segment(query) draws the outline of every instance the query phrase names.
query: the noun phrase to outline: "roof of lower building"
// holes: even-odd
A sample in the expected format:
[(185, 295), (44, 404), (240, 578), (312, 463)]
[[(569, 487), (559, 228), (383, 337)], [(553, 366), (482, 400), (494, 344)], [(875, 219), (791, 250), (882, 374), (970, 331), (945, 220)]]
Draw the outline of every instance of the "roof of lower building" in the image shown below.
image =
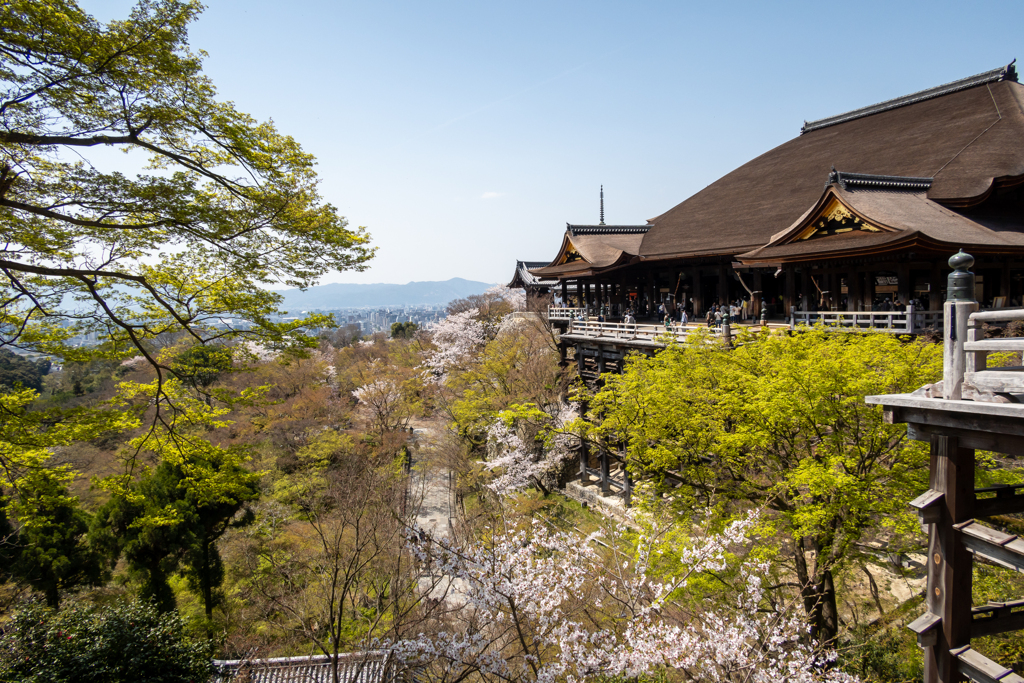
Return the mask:
[(541, 268), (547, 266), (549, 262), (543, 261), (521, 261), (517, 261), (515, 273), (508, 286), (511, 288), (536, 288), (551, 287), (558, 283), (558, 279), (545, 279), (537, 276), (530, 272), (531, 269)]
[[(325, 655), (244, 660), (214, 660), (215, 683), (332, 683), (332, 657)], [(338, 682), (343, 683), (385, 683), (393, 679), (393, 659), (390, 652), (381, 651), (346, 653), (338, 655)]]

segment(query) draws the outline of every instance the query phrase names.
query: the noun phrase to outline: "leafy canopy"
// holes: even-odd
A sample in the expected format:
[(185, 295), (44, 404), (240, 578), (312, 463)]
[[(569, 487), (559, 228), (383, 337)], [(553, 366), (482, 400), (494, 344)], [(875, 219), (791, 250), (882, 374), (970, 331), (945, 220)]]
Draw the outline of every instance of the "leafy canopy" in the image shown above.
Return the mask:
[[(144, 342), (162, 333), (185, 331), (199, 341), (251, 335), (277, 345), (309, 342), (297, 333), (302, 323), (276, 324), (268, 319), (281, 299), (260, 285), (309, 286), (328, 270), (361, 269), (373, 253), (364, 228), (353, 230), (318, 193), (314, 159), (290, 137), (216, 99), (215, 87), (202, 72), (202, 54), (191, 51), (187, 42), (187, 26), (201, 10), (199, 2), (182, 0), (141, 0), (126, 20), (100, 24), (70, 0), (9, 0), (0, 14), (0, 228), (3, 232), (0, 269), (5, 290), (0, 307), (0, 346), (37, 348), (75, 361), (90, 353), (67, 343), (73, 336), (91, 330), (111, 340), (104, 354), (141, 354), (158, 366)], [(254, 326), (252, 330), (212, 330), (224, 315), (242, 316)], [(108, 149), (125, 151), (128, 159), (110, 169)], [(120, 169), (134, 166), (142, 169), (133, 176)]]

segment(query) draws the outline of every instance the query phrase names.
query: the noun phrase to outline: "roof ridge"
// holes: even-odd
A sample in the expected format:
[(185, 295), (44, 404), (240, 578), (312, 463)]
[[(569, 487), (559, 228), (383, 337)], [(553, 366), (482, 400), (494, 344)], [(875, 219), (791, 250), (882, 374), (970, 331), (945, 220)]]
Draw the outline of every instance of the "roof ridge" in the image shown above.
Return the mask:
[(836, 115), (812, 121), (805, 121), (801, 129), (801, 134), (890, 110), (988, 83), (1006, 80), (1017, 82), (1017, 74), (1014, 60), (1005, 66), (955, 81)]
[(844, 190), (853, 188), (862, 189), (897, 190), (924, 191), (929, 190), (935, 178), (853, 173), (837, 171), (833, 166), (825, 184), (826, 188), (833, 184), (837, 184)]
[(642, 234), (650, 230), (651, 225), (635, 225), (631, 226), (627, 225), (575, 225), (567, 223), (567, 229), (571, 235), (590, 235), (613, 234)]

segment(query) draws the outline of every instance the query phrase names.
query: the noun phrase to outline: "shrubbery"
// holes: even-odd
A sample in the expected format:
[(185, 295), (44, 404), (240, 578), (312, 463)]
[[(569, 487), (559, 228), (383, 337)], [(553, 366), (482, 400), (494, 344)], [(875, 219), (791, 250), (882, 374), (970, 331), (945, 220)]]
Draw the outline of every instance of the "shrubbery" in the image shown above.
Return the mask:
[(148, 683), (195, 683), (208, 680), (212, 672), (209, 646), (205, 642), (186, 635), (182, 620), (174, 613), (161, 613), (151, 604), (135, 601), (96, 608), (72, 602), (57, 612), (38, 603), (32, 604), (17, 612), (0, 641), (0, 681), (32, 683), (91, 683)]

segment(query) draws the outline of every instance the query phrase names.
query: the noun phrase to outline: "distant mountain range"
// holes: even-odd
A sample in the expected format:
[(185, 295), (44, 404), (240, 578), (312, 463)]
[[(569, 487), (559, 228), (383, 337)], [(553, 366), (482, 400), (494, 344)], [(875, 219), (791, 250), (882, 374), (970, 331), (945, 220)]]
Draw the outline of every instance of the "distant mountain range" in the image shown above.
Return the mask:
[(409, 305), (443, 305), (455, 299), (482, 293), (494, 285), (460, 278), (453, 278), (446, 281), (410, 282), (406, 284), (350, 284), (334, 283), (311, 287), (304, 292), (298, 289), (276, 290), (285, 298), (280, 308), (294, 314), (306, 310), (320, 309), (324, 310), (369, 307), (395, 307)]

